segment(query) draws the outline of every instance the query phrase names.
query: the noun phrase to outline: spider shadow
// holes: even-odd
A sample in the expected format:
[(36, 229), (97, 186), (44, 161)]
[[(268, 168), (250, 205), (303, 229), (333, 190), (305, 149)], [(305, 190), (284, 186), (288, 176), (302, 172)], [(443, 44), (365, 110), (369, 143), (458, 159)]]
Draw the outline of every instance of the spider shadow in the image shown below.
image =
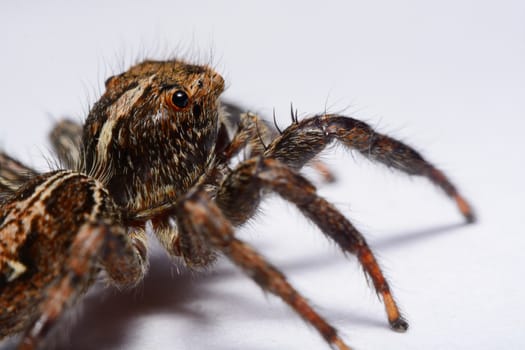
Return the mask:
[[(188, 321), (203, 324), (208, 322), (207, 315), (196, 308), (188, 307), (192, 300), (207, 298), (209, 294), (206, 288), (206, 274), (198, 275), (188, 271), (174, 273), (175, 265), (163, 254), (155, 253), (150, 256), (150, 269), (140, 285), (130, 291), (119, 291), (112, 287), (106, 288), (100, 283), (83, 300), (76, 320), (67, 332), (67, 338), (58, 340), (60, 350), (73, 349), (115, 349), (124, 348), (132, 335), (134, 325), (142, 317), (149, 315), (175, 314)], [(221, 297), (214, 294), (215, 299)]]
[[(191, 302), (213, 298), (220, 302), (241, 304), (246, 313), (256, 315), (264, 311), (265, 302), (254, 303), (252, 299), (243, 299), (242, 295), (232, 293), (220, 295), (213, 288), (214, 281), (237, 277), (239, 274), (234, 267), (220, 264), (210, 273), (193, 273), (184, 269), (181, 273), (173, 273), (174, 266), (165, 255), (156, 253), (150, 257), (150, 269), (142, 284), (133, 290), (121, 292), (114, 289), (97, 287), (85, 297), (82, 303), (82, 311), (73, 323), (67, 324), (66, 339), (57, 338), (58, 350), (73, 349), (110, 349), (125, 348), (126, 344), (133, 335), (133, 326), (142, 316), (169, 314), (182, 318), (190, 324), (204, 326), (216, 323), (216, 319), (211, 320), (206, 312), (202, 312)], [(392, 234), (385, 238), (373, 240), (370, 245), (379, 250), (394, 249), (405, 245), (416, 244), (451, 233), (465, 226), (463, 223), (457, 223), (432, 227), (420, 230)], [(336, 264), (340, 264), (344, 261), (333, 254), (320, 254), (278, 264), (288, 274), (310, 271)], [(349, 325), (388, 328), (383, 318), (378, 318), (349, 310), (344, 311), (324, 308), (334, 319), (345, 319), (345, 324)], [(10, 344), (6, 347), (0, 346), (4, 350), (11, 349)], [(287, 317), (282, 315), (274, 317)]]
[[(413, 244), (419, 244), (425, 241), (439, 238), (446, 234), (451, 234), (460, 229), (473, 224), (465, 223), (453, 223), (437, 226), (429, 227), (425, 229), (389, 234), (384, 238), (369, 240), (369, 245), (375, 250), (379, 250), (383, 251)], [(300, 260), (290, 261), (283, 264), (279, 264), (279, 267), (291, 272), (296, 272), (305, 270), (310, 271), (321, 266), (324, 267), (334, 264), (340, 264), (342, 261), (333, 255), (327, 254), (317, 254), (314, 256), (306, 257)]]
[(384, 250), (421, 242), (426, 241), (440, 237), (446, 234), (451, 234), (460, 229), (472, 225), (471, 223), (462, 222), (458, 223), (454, 223), (431, 227), (424, 229), (405, 232), (394, 233), (385, 238), (377, 239), (371, 242), (371, 244), (374, 248)]
[[(244, 303), (242, 307), (250, 314), (256, 314), (264, 309), (264, 300), (255, 306), (252, 300), (243, 300), (239, 294), (217, 295), (217, 291), (212, 290), (214, 281), (235, 278), (238, 274), (234, 267), (220, 265), (211, 273), (195, 274), (187, 270), (180, 273), (173, 273), (173, 264), (162, 254), (155, 254), (150, 259), (151, 268), (138, 290), (121, 293), (114, 290), (99, 291), (87, 297), (84, 302), (82, 315), (71, 330), (67, 347), (61, 348), (89, 349), (87, 348), (109, 349), (122, 348), (128, 339), (134, 322), (142, 316), (150, 314), (175, 314), (192, 324), (204, 325), (216, 322), (216, 320), (209, 320), (207, 312), (200, 312), (197, 307), (188, 306), (192, 301), (205, 299), (211, 297), (230, 304), (235, 299), (235, 304)], [(438, 238), (444, 234), (450, 234), (467, 225), (463, 223), (456, 223), (431, 227), (425, 229), (391, 234), (385, 238), (373, 240), (370, 245), (379, 250), (394, 249), (407, 245), (420, 243)], [(278, 265), (289, 274), (310, 271), (335, 264), (340, 264), (342, 260), (331, 254), (317, 254), (302, 259), (283, 263)], [(348, 311), (326, 310), (336, 319), (345, 319), (345, 323), (376, 328), (388, 328), (384, 319)]]
[[(109, 288), (99, 285), (85, 297), (75, 320), (66, 330), (64, 339), (57, 337), (57, 350), (76, 349), (124, 349), (133, 337), (134, 327), (141, 317), (152, 315), (174, 315), (178, 318), (183, 319), (186, 327), (204, 327), (215, 324), (217, 320), (199, 307), (194, 301), (214, 298), (214, 302), (230, 305), (234, 301), (236, 307), (240, 307), (250, 314), (259, 314), (265, 310), (264, 299), (260, 304), (256, 304), (234, 292), (230, 294), (219, 294), (213, 287), (214, 281), (237, 277), (241, 274), (234, 268), (226, 266), (218, 262), (212, 271), (196, 272), (178, 266), (164, 254), (156, 252), (150, 256), (150, 268), (141, 285), (132, 290), (121, 292), (111, 287)], [(184, 334), (184, 330), (173, 329), (173, 334), (180, 334)], [(204, 344), (205, 340), (200, 339), (198, 344)]]

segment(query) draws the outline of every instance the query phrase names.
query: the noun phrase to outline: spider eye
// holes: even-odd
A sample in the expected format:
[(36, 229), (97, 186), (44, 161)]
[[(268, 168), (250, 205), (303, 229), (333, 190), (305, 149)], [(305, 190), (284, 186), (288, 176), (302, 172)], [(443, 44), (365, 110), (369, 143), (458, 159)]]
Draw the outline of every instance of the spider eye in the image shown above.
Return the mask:
[(181, 90), (176, 90), (178, 91), (174, 92), (171, 98), (172, 103), (177, 107), (182, 108), (186, 107), (187, 106), (189, 102), (189, 98), (187, 94), (183, 91)]

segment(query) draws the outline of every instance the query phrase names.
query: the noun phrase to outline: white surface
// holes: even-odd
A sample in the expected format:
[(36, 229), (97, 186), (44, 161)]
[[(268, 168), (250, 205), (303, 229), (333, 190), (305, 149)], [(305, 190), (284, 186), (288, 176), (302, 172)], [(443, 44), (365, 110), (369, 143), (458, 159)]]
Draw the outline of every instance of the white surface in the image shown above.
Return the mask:
[[(481, 220), (473, 226), (459, 226), (462, 221), (454, 205), (425, 180), (410, 179), (341, 152), (328, 152), (326, 158), (341, 179), (337, 185), (321, 186), (320, 192), (336, 204), (365, 233), (375, 251), (412, 326), (405, 335), (389, 331), (381, 304), (375, 298), (354, 258), (347, 259), (293, 208), (276, 199), (265, 202), (265, 214), (240, 233), (289, 276), (294, 285), (341, 331), (345, 340), (358, 349), (519, 349), (525, 347), (523, 274), (525, 239), (523, 230), (525, 93), (525, 3), (521, 1), (362, 2), (343, 5), (327, 2), (215, 2), (211, 1), (25, 2), (5, 1), (0, 6), (0, 121), (0, 146), (41, 170), (47, 167), (42, 155), (48, 153), (46, 135), (55, 119), (67, 114), (81, 120), (100, 92), (105, 77), (124, 68), (138, 56), (164, 58), (167, 52), (191, 52), (193, 56), (210, 57), (228, 81), (227, 97), (270, 116), (274, 106), (281, 126), (287, 124), (290, 101), (304, 114), (328, 110), (344, 111), (410, 143), (446, 171), (475, 206)], [(162, 256), (153, 258), (152, 269), (143, 286), (135, 292), (92, 294), (84, 304), (84, 311), (71, 332), (75, 349), (328, 349), (319, 336), (273, 296), (264, 297), (257, 287), (224, 260), (206, 275), (178, 274)]]

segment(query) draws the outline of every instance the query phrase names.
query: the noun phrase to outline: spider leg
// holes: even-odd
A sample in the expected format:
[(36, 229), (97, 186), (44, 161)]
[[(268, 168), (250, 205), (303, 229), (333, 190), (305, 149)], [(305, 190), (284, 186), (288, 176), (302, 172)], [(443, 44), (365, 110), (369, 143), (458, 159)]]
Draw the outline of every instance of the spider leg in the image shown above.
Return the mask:
[(192, 191), (178, 204), (176, 214), (178, 227), (192, 236), (196, 235), (205, 237), (212, 245), (223, 253), (238, 266), (259, 285), (262, 289), (278, 296), (298, 313), (302, 318), (315, 327), (325, 340), (335, 348), (341, 350), (346, 350), (350, 349), (338, 335), (336, 329), (328, 323), (311, 307), (303, 296), (287, 281), (285, 276), (276, 268), (267, 262), (263, 257), (247, 244), (234, 237), (233, 229), (229, 222), (205, 192), (198, 189)]
[(5, 153), (0, 151), (0, 198), (4, 195), (10, 194), (14, 192), (24, 183), (29, 179), (37, 174), (37, 172), (29, 167), (16, 160)]
[(237, 225), (241, 224), (250, 218), (256, 210), (261, 199), (261, 189), (267, 189), (275, 192), (285, 199), (296, 205), (301, 212), (318, 226), (324, 234), (336, 242), (344, 252), (355, 254), (367, 274), (373, 282), (376, 291), (383, 299), (390, 326), (396, 331), (405, 331), (408, 327), (408, 323), (404, 320), (392, 295), (388, 284), (374, 256), (360, 232), (332, 205), (324, 199), (316, 194), (316, 189), (310, 182), (284, 164), (274, 159), (254, 158), (240, 164), (225, 180), (218, 191), (216, 201), (219, 207), (227, 218)]
[(192, 234), (184, 230), (180, 230), (176, 225), (172, 225), (168, 220), (162, 220), (152, 219), (154, 231), (161, 244), (165, 247), (166, 251), (171, 255), (177, 257), (182, 257), (187, 267), (192, 268), (198, 268), (208, 266), (216, 260), (216, 251), (210, 245), (207, 239), (201, 235), (196, 234)]
[(70, 248), (69, 258), (66, 262), (63, 275), (54, 282), (45, 292), (46, 296), (40, 306), (39, 316), (30, 326), (24, 335), (19, 345), (18, 350), (31, 350), (39, 348), (65, 311), (75, 303), (93, 281), (99, 270), (100, 264), (103, 265), (111, 280), (118, 288), (132, 287), (142, 280), (145, 270), (144, 256), (137, 249), (126, 236), (124, 228), (116, 225), (86, 223), (80, 228)]
[[(80, 152), (81, 148), (82, 126), (78, 123), (68, 120), (62, 120), (55, 125), (49, 136), (54, 151), (58, 157), (59, 161), (68, 169), (76, 169), (80, 164), (81, 157)], [(38, 172), (10, 156), (4, 152), (0, 151), (0, 198), (17, 190), (20, 186), (31, 178), (38, 174)]]
[(81, 160), (81, 152), (83, 128), (81, 124), (67, 119), (64, 119), (56, 123), (49, 135), (50, 140), (54, 151), (62, 165), (69, 169), (76, 169), (80, 166)]
[(332, 115), (326, 114), (312, 117), (295, 122), (290, 126), (277, 138), (269, 146), (265, 153), (266, 157), (275, 158), (297, 170), (303, 166), (325, 148), (332, 140), (337, 140), (350, 149), (355, 149), (366, 157), (411, 175), (424, 176), (439, 187), (450, 197), (454, 199), (460, 211), (468, 222), (474, 222), (475, 215), (471, 207), (444, 173), (423, 158), (419, 153), (409, 146), (388, 136), (376, 132), (368, 125), (362, 121), (339, 115)]
[(148, 268), (148, 264), (146, 234), (144, 230), (135, 230), (126, 234), (125, 229), (117, 225), (108, 226), (107, 234), (104, 238), (105, 240), (103, 249), (104, 249), (100, 263), (107, 274), (111, 284), (120, 289), (126, 289), (136, 286), (143, 278)]
[[(78, 123), (68, 120), (62, 120), (55, 125), (49, 136), (53, 149), (61, 163), (68, 169), (77, 169), (80, 165), (81, 158), (80, 151), (81, 150), (82, 126)], [(4, 152), (0, 151), (0, 198), (1, 198), (16, 191), (20, 186), (33, 177), (39, 174), (37, 171), (15, 159)]]
[[(221, 114), (221, 130), (219, 133), (219, 144), (217, 148), (220, 159), (229, 160), (242, 150), (247, 151), (246, 157), (249, 158), (264, 154), (268, 147), (282, 132), (277, 125), (274, 115), (273, 123), (251, 112), (245, 112), (240, 106), (227, 102), (222, 101), (222, 105), (226, 112)], [(314, 170), (319, 173), (325, 183), (332, 183), (336, 181), (335, 175), (331, 171), (327, 165), (318, 159), (311, 159), (310, 164)], [(226, 142), (222, 141), (221, 134), (233, 133), (232, 141)], [(296, 119), (296, 114), (291, 116)]]
[(251, 157), (265, 153), (266, 147), (279, 133), (266, 121), (255, 114), (247, 112), (239, 114), (235, 116), (236, 124), (231, 126), (232, 121), (227, 118), (221, 124), (229, 129), (229, 132), (234, 134), (232, 138), (227, 145), (227, 147), (218, 148), (222, 151), (219, 155), (221, 159), (228, 160), (235, 156), (241, 151), (246, 151), (246, 156)]
[(310, 163), (313, 169), (315, 169), (317, 172), (322, 178), (325, 183), (333, 183), (337, 182), (337, 179), (335, 175), (329, 167), (322, 161), (318, 159), (313, 159)]

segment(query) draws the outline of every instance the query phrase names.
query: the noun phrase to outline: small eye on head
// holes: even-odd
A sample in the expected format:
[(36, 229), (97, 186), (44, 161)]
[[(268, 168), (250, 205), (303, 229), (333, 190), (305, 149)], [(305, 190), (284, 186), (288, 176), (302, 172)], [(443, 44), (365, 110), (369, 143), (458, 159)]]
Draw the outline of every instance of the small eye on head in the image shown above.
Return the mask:
[(171, 97), (171, 102), (172, 100), (173, 105), (179, 108), (184, 108), (188, 105), (189, 101), (189, 97), (188, 96), (185, 92), (181, 90), (176, 90)]

